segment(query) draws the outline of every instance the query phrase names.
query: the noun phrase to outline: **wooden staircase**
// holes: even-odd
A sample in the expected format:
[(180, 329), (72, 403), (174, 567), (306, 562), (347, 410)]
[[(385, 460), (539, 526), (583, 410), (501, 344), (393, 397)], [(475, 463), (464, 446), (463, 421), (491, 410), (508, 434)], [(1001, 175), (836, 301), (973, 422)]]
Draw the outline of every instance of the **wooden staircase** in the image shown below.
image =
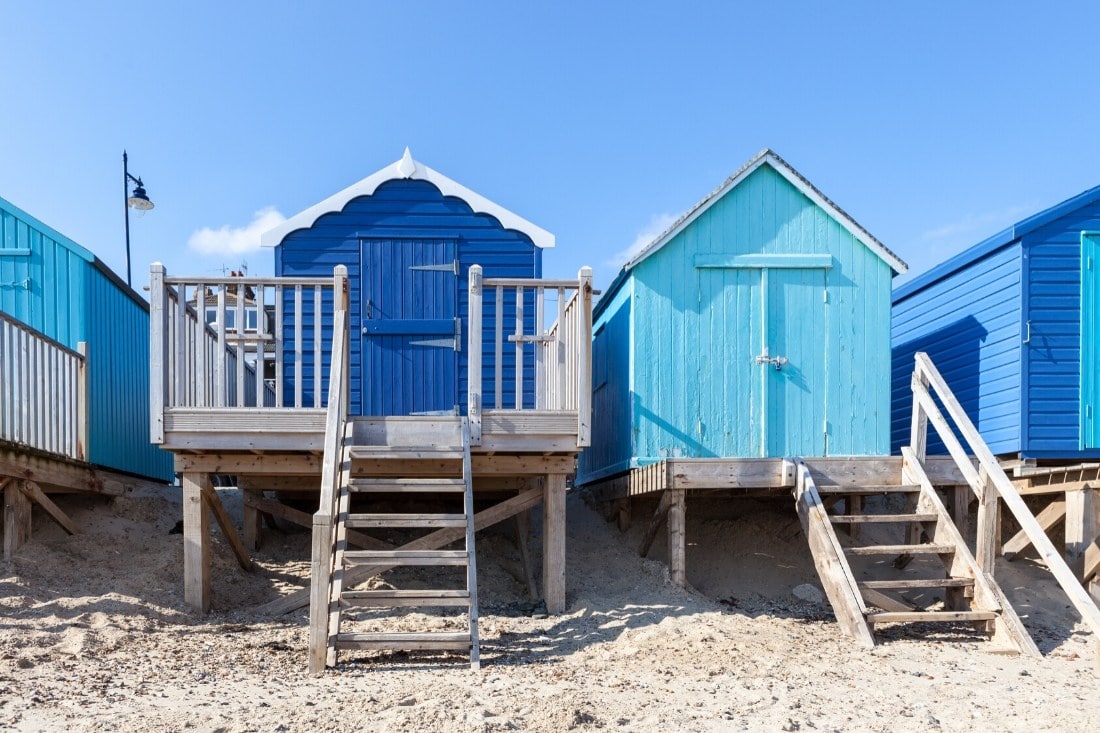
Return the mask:
[[(338, 650), (444, 650), (468, 652), (472, 669), (479, 668), (478, 616), (469, 425), (466, 418), (435, 418), (429, 423), (391, 419), (386, 430), (372, 432), (353, 419), (347, 425), (342, 453), (342, 479), (336, 496), (331, 565), (332, 569), (327, 618), (322, 620), (326, 642), (323, 667), (335, 664)], [(367, 529), (374, 535), (387, 536), (387, 532), (398, 529), (402, 535), (420, 530), (432, 533), (410, 540), (404, 538), (399, 546), (383, 542), (369, 549), (349, 549), (346, 530)], [(389, 587), (393, 577), (408, 576), (407, 568), (429, 568), (427, 586), (421, 577), (407, 579), (410, 588)], [(383, 588), (351, 589), (352, 582), (392, 570)], [(422, 499), (448, 508), (445, 512), (410, 513), (404, 509)], [(439, 532), (452, 532), (458, 548), (440, 549)], [(413, 427), (413, 431), (399, 429), (404, 423)], [(465, 611), (456, 617), (455, 607)]]
[[(916, 456), (905, 447), (901, 483), (877, 482), (817, 486), (805, 462), (799, 461), (795, 499), (824, 588), (844, 630), (867, 648), (875, 645), (874, 627), (886, 624), (919, 623), (921, 632), (934, 633), (937, 626), (971, 623), (1007, 650), (1038, 656), (1038, 650), (991, 575), (983, 573)], [(864, 569), (858, 576), (852, 570), (851, 558), (868, 558)], [(845, 514), (827, 512), (843, 503)], [(864, 500), (871, 496), (881, 497), (873, 503)], [(848, 531), (838, 534), (838, 526)]]

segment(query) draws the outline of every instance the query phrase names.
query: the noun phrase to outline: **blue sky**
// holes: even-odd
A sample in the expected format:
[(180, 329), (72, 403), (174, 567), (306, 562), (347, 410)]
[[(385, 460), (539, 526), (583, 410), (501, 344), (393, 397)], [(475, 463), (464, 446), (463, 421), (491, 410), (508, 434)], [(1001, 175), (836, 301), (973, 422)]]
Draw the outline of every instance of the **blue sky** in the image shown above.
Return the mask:
[(233, 251), (252, 239), (234, 230), (292, 215), (399, 158), (405, 146), (422, 162), (557, 235), (558, 246), (543, 258), (548, 276), (572, 276), (583, 263), (592, 265), (602, 286), (614, 276), (617, 256), (695, 203), (759, 150), (770, 146), (919, 273), (1000, 228), (1100, 183), (1100, 65), (1092, 32), (1100, 25), (1097, 3), (997, 3), (767, 2), (593, 3), (285, 2), (91, 3), (42, 1), (0, 5), (0, 195), (94, 251), (118, 272), (125, 273), (120, 153), (129, 150), (131, 172), (142, 176), (156, 209), (131, 219), (134, 281), (145, 281), (149, 262), (161, 259), (175, 274), (211, 274), (246, 262), (253, 275), (272, 272), (271, 250)]

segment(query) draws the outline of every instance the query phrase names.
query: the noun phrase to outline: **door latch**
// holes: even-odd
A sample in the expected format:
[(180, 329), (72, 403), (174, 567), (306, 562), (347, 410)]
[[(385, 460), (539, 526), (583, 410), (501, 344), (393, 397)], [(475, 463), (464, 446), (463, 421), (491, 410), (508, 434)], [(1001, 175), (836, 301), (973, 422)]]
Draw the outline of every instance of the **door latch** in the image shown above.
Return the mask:
[(779, 356), (771, 357), (769, 354), (767, 349), (765, 348), (764, 353), (756, 356), (755, 361), (756, 364), (769, 364), (773, 366), (776, 371), (782, 371), (782, 369), (788, 362), (787, 356)]

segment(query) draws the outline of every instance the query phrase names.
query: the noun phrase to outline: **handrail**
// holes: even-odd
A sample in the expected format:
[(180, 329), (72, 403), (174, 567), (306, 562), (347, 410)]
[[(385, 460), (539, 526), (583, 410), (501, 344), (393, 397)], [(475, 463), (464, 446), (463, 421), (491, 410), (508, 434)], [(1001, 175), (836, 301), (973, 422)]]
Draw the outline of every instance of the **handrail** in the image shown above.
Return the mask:
[(349, 349), (347, 268), (341, 265), (336, 267), (334, 276), (335, 284), (333, 340), (319, 506), (312, 523), (311, 592), (309, 644), (309, 668), (312, 673), (322, 672), (326, 664), (329, 646), (331, 590), (334, 568), (334, 547), (337, 537), (337, 519), (344, 472), (343, 450), (348, 417), (349, 387)]
[[(914, 394), (912, 425), (912, 441), (915, 458), (924, 461), (927, 441), (927, 428), (930, 421), (978, 498), (983, 511), (979, 516), (978, 538), (979, 562), (984, 572), (992, 572), (992, 553), (982, 551), (983, 546), (991, 545), (995, 535), (996, 499), (1002, 499), (1070, 600), (1094, 633), (1100, 636), (1100, 611), (1032, 514), (999, 463), (927, 354), (917, 351), (912, 386)], [(951, 429), (932, 396), (938, 397), (979, 464), (981, 471), (975, 471), (960, 442)], [(982, 563), (982, 554), (987, 556), (986, 564)]]
[(0, 312), (0, 439), (77, 460), (85, 460), (87, 453), (87, 406), (88, 394), (87, 345), (82, 341), (75, 351), (24, 323)]

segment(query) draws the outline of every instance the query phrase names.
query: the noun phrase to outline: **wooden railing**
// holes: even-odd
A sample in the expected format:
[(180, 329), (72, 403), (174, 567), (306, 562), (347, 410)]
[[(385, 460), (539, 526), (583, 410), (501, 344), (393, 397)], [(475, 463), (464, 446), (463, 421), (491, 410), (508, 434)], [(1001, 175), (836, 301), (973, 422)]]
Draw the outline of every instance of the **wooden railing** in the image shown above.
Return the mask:
[(163, 437), (161, 412), (166, 408), (180, 407), (241, 408), (264, 407), (321, 408), (324, 383), (321, 371), (324, 344), (332, 313), (332, 299), (325, 294), (340, 283), (330, 278), (215, 277), (202, 279), (167, 276), (163, 265), (155, 262), (151, 271), (150, 300), (151, 339), (150, 343), (151, 403), (154, 442)]
[[(993, 574), (996, 551), (999, 499), (1009, 509), (1049, 570), (1095, 634), (1100, 635), (1100, 612), (1033, 515), (926, 353), (916, 352), (912, 388), (914, 396), (910, 444), (913, 455), (919, 463), (926, 459), (928, 426), (930, 422), (979, 502), (976, 555), (978, 564), (983, 572)], [(956, 434), (947, 418), (951, 419), (962, 440)], [(977, 458), (978, 468), (973, 465), (970, 454)], [(942, 412), (935, 398), (944, 406)]]
[(343, 458), (349, 410), (349, 334), (347, 306), (348, 302), (346, 268), (338, 265), (336, 275), (339, 284), (334, 302), (332, 362), (329, 385), (319, 508), (313, 517), (309, 646), (309, 670), (314, 673), (320, 673), (330, 661), (330, 637), (334, 631), (331, 605), (336, 542), (343, 541), (343, 524), (335, 522), (339, 514), (347, 511), (348, 495), (347, 484), (349, 469)]
[(80, 343), (78, 353), (4, 313), (0, 313), (0, 439), (70, 458), (84, 461), (87, 448), (87, 399), (86, 344)]
[[(482, 268), (475, 264), (469, 271), (470, 320), (468, 344), (469, 356), (469, 381), (468, 408), (472, 443), (480, 444), (482, 416), (487, 409), (519, 411), (528, 410), (577, 411), (577, 446), (586, 446), (590, 443), (591, 403), (592, 272), (587, 266), (581, 269), (576, 280), (483, 278)], [(534, 394), (526, 392), (527, 358), (534, 359)], [(490, 354), (493, 367), (490, 389), (484, 390), (484, 364)], [(557, 318), (550, 328), (546, 326), (548, 300), (556, 307)], [(488, 344), (484, 338), (484, 324), (490, 324), (494, 334)]]

